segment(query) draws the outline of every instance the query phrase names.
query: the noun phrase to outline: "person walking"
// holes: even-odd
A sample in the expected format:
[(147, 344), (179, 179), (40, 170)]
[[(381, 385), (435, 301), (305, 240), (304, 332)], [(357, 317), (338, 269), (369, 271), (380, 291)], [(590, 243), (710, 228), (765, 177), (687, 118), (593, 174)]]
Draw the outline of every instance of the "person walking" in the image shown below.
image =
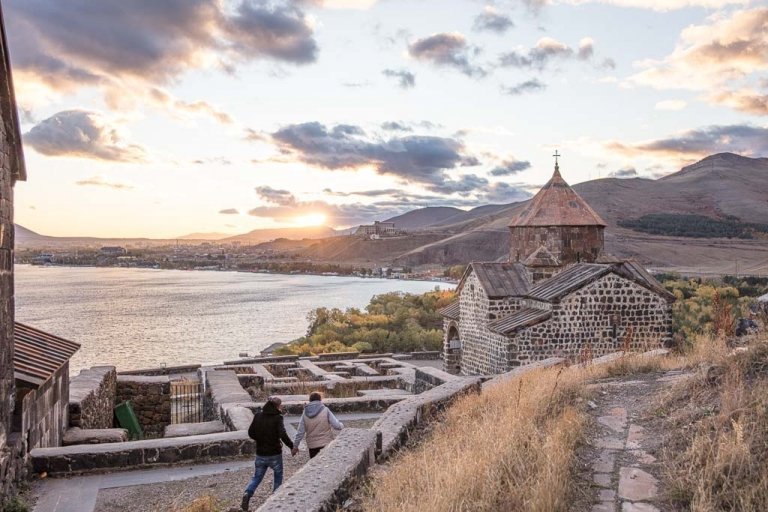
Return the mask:
[(309, 451), (310, 458), (314, 458), (320, 451), (335, 438), (336, 432), (345, 427), (322, 402), (322, 395), (318, 392), (312, 392), (309, 396), (309, 404), (305, 406), (293, 444), (292, 455), (296, 455), (299, 450), (298, 448), (301, 441), (306, 435), (306, 444)]
[(273, 469), (273, 493), (282, 485), (283, 475), (282, 443), (293, 450), (294, 446), (285, 429), (282, 413), (282, 400), (278, 397), (270, 396), (261, 411), (255, 414), (252, 422), (248, 430), (248, 436), (256, 442), (255, 472), (242, 497), (241, 506), (241, 511), (248, 511), (250, 501), (256, 489), (263, 479), (268, 468)]

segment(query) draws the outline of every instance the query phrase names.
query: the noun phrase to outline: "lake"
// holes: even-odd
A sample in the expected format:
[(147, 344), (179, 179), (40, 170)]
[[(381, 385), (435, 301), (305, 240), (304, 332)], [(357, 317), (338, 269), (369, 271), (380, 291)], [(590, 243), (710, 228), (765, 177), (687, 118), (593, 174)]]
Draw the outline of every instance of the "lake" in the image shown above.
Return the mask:
[(422, 293), (437, 287), (449, 288), (454, 285), (444, 283), (346, 277), (113, 268), (71, 267), (43, 267), (16, 265), (16, 320), (82, 344), (81, 348), (71, 361), (71, 371), (100, 364), (115, 365), (120, 370), (199, 363), (210, 363), (237, 358), (242, 351), (254, 355), (272, 343), (289, 341), (305, 334), (308, 325), (307, 314), (317, 307), (364, 308), (373, 295), (395, 291)]

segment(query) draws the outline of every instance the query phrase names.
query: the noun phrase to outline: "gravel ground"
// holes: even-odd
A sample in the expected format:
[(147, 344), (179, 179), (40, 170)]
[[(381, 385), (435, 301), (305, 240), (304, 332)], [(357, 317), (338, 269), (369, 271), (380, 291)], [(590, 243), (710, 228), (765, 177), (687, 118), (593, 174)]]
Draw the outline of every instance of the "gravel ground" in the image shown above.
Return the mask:
[[(180, 510), (198, 497), (212, 495), (226, 512), (231, 506), (239, 510), (239, 504), (244, 490), (253, 473), (253, 469), (247, 469), (208, 476), (191, 478), (187, 480), (101, 490), (99, 493), (95, 512), (170, 512)], [(284, 482), (308, 461), (308, 453), (303, 449), (294, 459), (289, 452), (284, 452)], [(272, 491), (272, 473), (270, 469), (251, 500), (251, 510), (256, 510), (266, 499)]]

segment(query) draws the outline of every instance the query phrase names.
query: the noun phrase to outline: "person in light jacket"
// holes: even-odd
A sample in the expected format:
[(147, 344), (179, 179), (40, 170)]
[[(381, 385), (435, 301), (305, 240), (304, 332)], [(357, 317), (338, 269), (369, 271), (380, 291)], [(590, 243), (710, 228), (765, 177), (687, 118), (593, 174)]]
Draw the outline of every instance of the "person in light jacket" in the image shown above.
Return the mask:
[(305, 406), (293, 444), (292, 455), (298, 454), (298, 447), (301, 441), (306, 437), (306, 444), (309, 451), (310, 458), (315, 457), (319, 451), (332, 441), (335, 438), (336, 432), (344, 428), (343, 425), (322, 402), (322, 395), (318, 392), (312, 392), (309, 397), (309, 404)]

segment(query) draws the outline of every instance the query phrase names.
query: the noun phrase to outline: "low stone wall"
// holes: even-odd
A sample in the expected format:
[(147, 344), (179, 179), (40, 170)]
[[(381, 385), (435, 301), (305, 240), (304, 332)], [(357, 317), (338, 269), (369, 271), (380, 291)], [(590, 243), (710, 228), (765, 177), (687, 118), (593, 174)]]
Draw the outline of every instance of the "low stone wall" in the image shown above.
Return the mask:
[(511, 380), (531, 371), (548, 368), (566, 363), (566, 359), (557, 357), (553, 357), (540, 361), (516, 368), (508, 372), (498, 375), (483, 383), (481, 388), (485, 389)]
[(457, 378), (417, 395), (410, 396), (396, 404), (392, 405), (384, 414), (370, 429), (379, 430), (382, 435), (382, 441), (380, 459), (385, 459), (390, 455), (406, 441), (411, 430), (419, 424), (427, 420), (436, 413), (444, 409), (458, 397), (468, 393), (480, 393), (481, 379), (476, 377)]
[(377, 433), (373, 430), (348, 428), (343, 430), (336, 439), (296, 473), (257, 510), (263, 512), (335, 512), (348, 496), (355, 483), (364, 477), (368, 468), (375, 463), (375, 449), (377, 442)]
[[(409, 395), (392, 395), (390, 396), (370, 396), (343, 398), (327, 398), (323, 399), (323, 403), (335, 414), (359, 412), (375, 412), (384, 411), (392, 405), (409, 398)], [(301, 414), (305, 405), (308, 403), (308, 399), (299, 401), (284, 401), (283, 405), (287, 414)], [(253, 403), (254, 408), (262, 404)]]
[(415, 369), (414, 393), (418, 394), (448, 382), (457, 378), (456, 376), (435, 368), (429, 367), (420, 367)]
[(171, 411), (170, 378), (166, 376), (149, 376), (117, 375), (116, 400), (118, 404), (129, 400), (146, 437), (161, 437), (165, 427), (171, 423)]
[(164, 367), (160, 367), (145, 369), (120, 371), (118, 375), (152, 376), (161, 376), (176, 375), (186, 373), (194, 373), (202, 366), (199, 364), (195, 364), (193, 365), (188, 365)]
[(114, 366), (101, 366), (83, 370), (70, 380), (70, 389), (68, 410), (69, 418), (69, 427), (77, 427), (83, 429), (105, 429), (113, 427), (114, 409), (117, 393), (117, 374)]
[(33, 468), (36, 473), (46, 472), (50, 475), (57, 475), (124, 470), (131, 470), (144, 467), (189, 462), (203, 462), (255, 454), (255, 444), (247, 435), (246, 431), (192, 436), (180, 438), (156, 439), (92, 445), (78, 445), (63, 447), (34, 449), (31, 454)]
[(205, 421), (219, 420), (231, 430), (247, 430), (253, 419), (253, 413), (244, 406), (252, 402), (251, 396), (241, 385), (235, 372), (222, 370), (205, 371), (206, 392), (204, 398), (204, 417)]
[(69, 366), (68, 361), (38, 388), (30, 389), (27, 384), (17, 380), (17, 399), (23, 396), (21, 403), (22, 410), (20, 432), (24, 439), (28, 449), (60, 445), (67, 426), (68, 416), (69, 378)]

